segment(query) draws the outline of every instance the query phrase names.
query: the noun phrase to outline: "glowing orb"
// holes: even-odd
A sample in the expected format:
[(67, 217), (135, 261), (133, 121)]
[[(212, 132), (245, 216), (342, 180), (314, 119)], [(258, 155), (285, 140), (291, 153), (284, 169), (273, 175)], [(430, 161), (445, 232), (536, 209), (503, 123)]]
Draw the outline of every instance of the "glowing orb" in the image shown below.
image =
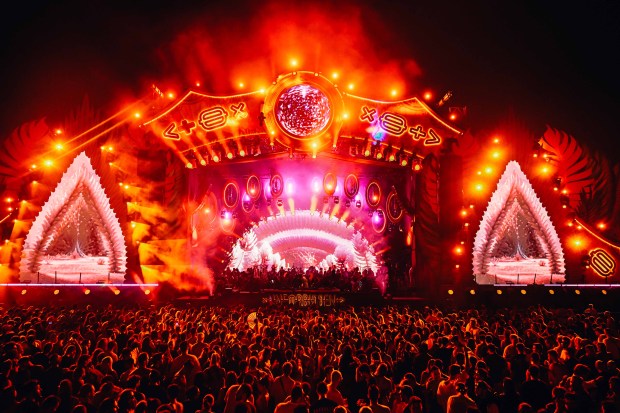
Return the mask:
[(327, 127), (331, 119), (332, 111), (330, 102), (327, 96), (320, 90), (308, 84), (300, 84), (292, 87), (281, 93), (277, 100), (275, 107), (276, 118), (280, 126), (289, 134), (295, 137), (303, 138), (316, 135), (324, 131)]

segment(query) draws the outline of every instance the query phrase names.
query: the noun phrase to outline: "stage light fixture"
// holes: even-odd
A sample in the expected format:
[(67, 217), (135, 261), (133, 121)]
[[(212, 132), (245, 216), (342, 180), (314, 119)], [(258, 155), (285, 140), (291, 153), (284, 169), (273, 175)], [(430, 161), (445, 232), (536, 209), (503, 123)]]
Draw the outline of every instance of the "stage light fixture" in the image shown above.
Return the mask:
[(550, 295), (554, 295), (555, 293), (555, 291), (553, 289), (549, 289), (548, 291)]
[(57, 295), (61, 292), (57, 289), (55, 289), (53, 293), (55, 295)]
[(340, 197), (336, 196), (334, 198), (334, 204), (339, 204), (339, 198)]
[(325, 203), (323, 204), (328, 204), (329, 200), (329, 199), (328, 197), (324, 197), (323, 202)]
[(283, 202), (282, 199), (278, 199), (277, 201), (277, 205), (278, 207), (282, 207), (283, 206)]
[(603, 289), (602, 291), (601, 289), (601, 292), (603, 295), (607, 295), (607, 290)]
[(497, 289), (497, 295), (502, 295), (503, 293), (504, 292), (500, 289)]
[(477, 292), (473, 289), (472, 289), (468, 292), (470, 292), (470, 295), (475, 295), (476, 293)]
[(361, 208), (362, 204), (360, 200), (357, 200), (355, 205), (356, 205), (357, 208)]
[(27, 290), (25, 289), (24, 288), (21, 292), (22, 295), (26, 295), (27, 294)]
[(348, 199), (346, 199), (345, 202), (345, 207), (349, 208), (351, 205), (351, 201)]
[(528, 292), (524, 289), (521, 289), (520, 292), (522, 295), (526, 295), (527, 293)]
[(147, 289), (143, 291), (145, 292), (143, 293), (146, 295), (148, 295), (152, 292), (148, 289)]
[(453, 295), (454, 293), (454, 291), (452, 289), (448, 289), (447, 293), (450, 295)]
[(575, 289), (575, 293), (576, 295), (580, 295), (581, 293), (582, 292), (578, 289)]
[(89, 295), (91, 292), (91, 290), (89, 289), (85, 289), (84, 292), (85, 295)]

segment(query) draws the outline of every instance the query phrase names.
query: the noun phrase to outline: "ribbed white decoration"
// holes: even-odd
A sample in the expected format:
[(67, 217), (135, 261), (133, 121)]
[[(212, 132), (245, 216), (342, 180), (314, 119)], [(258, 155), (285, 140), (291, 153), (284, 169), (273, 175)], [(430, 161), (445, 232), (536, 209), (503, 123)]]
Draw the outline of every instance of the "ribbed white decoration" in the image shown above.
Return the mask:
[(547, 212), (537, 196), (531, 184), (516, 161), (510, 161), (500, 179), (486, 209), (474, 241), (473, 254), (473, 270), (477, 283), (483, 284), (494, 283), (489, 271), (490, 255), (496, 244), (501, 239), (502, 223), (512, 215), (516, 214), (521, 208), (516, 199), (517, 194), (521, 196), (527, 208), (526, 215), (530, 217), (529, 222), (542, 249), (546, 254), (549, 261), (551, 274), (558, 276), (553, 278), (559, 282), (564, 281), (565, 265), (563, 251), (560, 240)]
[(101, 228), (101, 241), (108, 254), (109, 272), (114, 273), (124, 273), (126, 269), (126, 251), (125, 240), (117, 217), (111, 208), (109, 199), (105, 193), (98, 176), (92, 166), (88, 157), (83, 151), (75, 159), (63, 175), (61, 180), (37, 216), (25, 240), (20, 267), (20, 279), (24, 281), (28, 280), (32, 281), (39, 268), (47, 249), (80, 208), (86, 208)]
[[(331, 263), (335, 254), (352, 257), (350, 265), (362, 268), (370, 267), (373, 271), (377, 272), (377, 265), (374, 251), (365, 251), (371, 248), (368, 242), (360, 243), (355, 230), (344, 222), (329, 216), (305, 210), (295, 211), (294, 215), (277, 216), (268, 218), (246, 232), (242, 238), (236, 243), (231, 252), (230, 268), (243, 270), (259, 264), (264, 259), (271, 265), (282, 266), (286, 264), (279, 254), (273, 251), (285, 251), (298, 248), (324, 251), (328, 253), (327, 257), (316, 266), (327, 268)], [(362, 246), (366, 247), (363, 251), (358, 251)], [(359, 242), (354, 246), (354, 240)]]

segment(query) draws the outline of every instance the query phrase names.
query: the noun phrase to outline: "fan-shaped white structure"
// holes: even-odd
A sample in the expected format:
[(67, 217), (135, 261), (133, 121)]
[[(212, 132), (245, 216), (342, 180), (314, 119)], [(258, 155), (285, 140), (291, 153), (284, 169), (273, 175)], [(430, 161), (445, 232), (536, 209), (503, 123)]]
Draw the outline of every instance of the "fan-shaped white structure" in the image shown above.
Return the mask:
[[(80, 216), (87, 222), (106, 257), (100, 259), (99, 263), (107, 261), (107, 267), (101, 268), (101, 274), (107, 274), (124, 275), (126, 268), (126, 249), (124, 237), (120, 225), (101, 184), (100, 179), (93, 168), (88, 157), (83, 151), (75, 159), (63, 175), (59, 183), (37, 216), (25, 240), (20, 267), (20, 281), (37, 281), (37, 275), (44, 261), (49, 261), (48, 249), (71, 225), (75, 226)], [(84, 255), (78, 241), (74, 248), (80, 256)]]
[[(495, 282), (518, 281), (524, 283), (534, 283), (563, 282), (565, 278), (565, 265), (563, 251), (560, 240), (547, 212), (537, 196), (531, 184), (516, 161), (511, 161), (507, 165), (490, 200), (475, 238), (473, 250), (473, 271), (478, 284), (490, 284)], [(511, 233), (511, 247), (514, 251), (513, 260), (500, 256), (502, 245)], [(522, 246), (527, 243), (534, 246), (538, 253), (536, 257), (529, 257)]]
[(263, 265), (281, 267), (288, 265), (299, 266), (306, 268), (312, 266), (326, 268), (338, 261), (343, 262), (348, 268), (358, 267), (362, 269), (371, 268), (375, 273), (377, 269), (376, 257), (371, 245), (358, 233), (344, 222), (329, 216), (304, 210), (291, 215), (269, 217), (248, 230), (240, 240), (233, 246), (229, 267), (243, 271), (256, 265)]

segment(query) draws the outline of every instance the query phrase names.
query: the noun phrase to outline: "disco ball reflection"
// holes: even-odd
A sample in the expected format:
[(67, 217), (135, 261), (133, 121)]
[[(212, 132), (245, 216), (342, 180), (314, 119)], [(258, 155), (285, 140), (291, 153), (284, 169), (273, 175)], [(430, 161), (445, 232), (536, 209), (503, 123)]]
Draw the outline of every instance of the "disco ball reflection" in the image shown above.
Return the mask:
[(277, 100), (275, 107), (276, 118), (280, 126), (289, 134), (295, 137), (304, 138), (313, 136), (323, 132), (330, 122), (332, 112), (330, 102), (327, 96), (320, 90), (308, 84), (299, 84), (288, 89), (281, 93)]

